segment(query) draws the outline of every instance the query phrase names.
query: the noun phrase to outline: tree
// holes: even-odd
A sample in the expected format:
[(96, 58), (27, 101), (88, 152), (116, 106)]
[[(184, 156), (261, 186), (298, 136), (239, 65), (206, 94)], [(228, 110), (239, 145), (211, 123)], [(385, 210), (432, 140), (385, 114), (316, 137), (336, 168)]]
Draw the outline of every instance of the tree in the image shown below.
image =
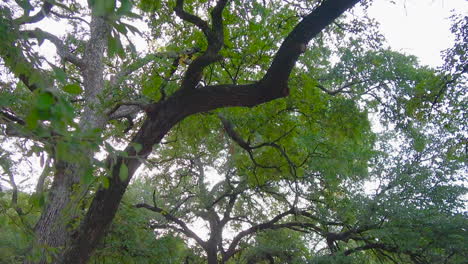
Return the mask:
[[(336, 186), (350, 177), (366, 175), (374, 141), (366, 111), (380, 111), (383, 122), (395, 124), (416, 150), (426, 150), (426, 138), (437, 132), (442, 136), (439, 145), (450, 150), (450, 164), (441, 164), (452, 173), (460, 169), (463, 141), (467, 137), (460, 131), (464, 110), (457, 112), (463, 104), (464, 97), (458, 97), (463, 73), (441, 74), (417, 65), (416, 60), (381, 48), (381, 35), (374, 34), (373, 22), (355, 17), (338, 18), (359, 0), (293, 1), (168, 1), (88, 1), (87, 5), (77, 1), (5, 1), (0, 6), (0, 56), (2, 60), (1, 107), (1, 129), (7, 144), (14, 143), (25, 153), (37, 153), (45, 168), (31, 202), (42, 207), (42, 213), (33, 230), (34, 238), (27, 263), (85, 263), (109, 228), (128, 184), (143, 163), (149, 163), (151, 155), (161, 155), (155, 150), (161, 145), (180, 147), (169, 139), (181, 126), (195, 135), (193, 129), (207, 117), (206, 141), (215, 141), (216, 131), (224, 131), (238, 147), (231, 145), (229, 151), (242, 152), (236, 158), (236, 167), (243, 169), (250, 180), (261, 184), (274, 178), (297, 177), (323, 170)], [(138, 25), (144, 20), (151, 31), (145, 34), (149, 41), (148, 53), (138, 53), (131, 41), (133, 36), (142, 35)], [(41, 22), (48, 17), (67, 23), (67, 35), (52, 35)], [(39, 46), (51, 42), (57, 50), (55, 59), (41, 54)], [(11, 186), (15, 186), (14, 167), (4, 165)], [(315, 155), (321, 160), (303, 170), (301, 164)], [(16, 164), (13, 155), (1, 153), (6, 164)], [(426, 123), (439, 124), (440, 130), (423, 131)], [(447, 119), (459, 122), (447, 130)], [(13, 206), (18, 191), (13, 188), (11, 198)], [(317, 153), (310, 149), (306, 145), (320, 145)], [(101, 160), (98, 154), (104, 152), (108, 156)], [(237, 119), (247, 123), (231, 125)], [(333, 57), (339, 58), (339, 63), (331, 63)], [(227, 107), (251, 107), (219, 110)], [(336, 37), (344, 38), (340, 42), (334, 41)], [(255, 123), (267, 125), (255, 128)], [(435, 114), (437, 122), (430, 122)], [(43, 256), (39, 261), (34, 255)], [(208, 117), (199, 113), (211, 113)]]
[[(463, 229), (466, 224), (466, 216), (458, 211), (461, 205), (458, 199), (467, 190), (445, 177), (453, 174), (446, 171), (446, 175), (431, 176), (432, 169), (419, 164), (422, 156), (410, 158), (404, 151), (398, 154), (410, 160), (403, 162), (386, 156), (369, 166), (374, 169), (372, 180), (380, 181), (381, 186), (374, 195), (366, 194), (363, 184), (366, 178), (354, 179), (349, 175), (344, 182), (329, 176), (331, 168), (324, 167), (320, 170), (314, 167), (315, 161), (305, 162), (302, 166), (315, 173), (301, 177), (279, 180), (269, 180), (261, 184), (249, 184), (248, 177), (239, 167), (234, 167), (232, 155), (223, 151), (226, 147), (210, 148), (211, 142), (199, 146), (198, 140), (179, 132), (176, 139), (182, 147), (159, 150), (162, 159), (151, 159), (158, 167), (158, 172), (149, 172), (137, 192), (137, 208), (144, 208), (159, 214), (150, 221), (152, 228), (181, 234), (187, 239), (195, 241), (205, 252), (208, 263), (256, 263), (263, 260), (269, 263), (404, 263), (463, 263), (467, 235)], [(223, 174), (214, 184), (207, 180), (207, 172)], [(440, 152), (418, 153), (431, 159), (440, 158)], [(200, 237), (200, 223), (206, 226), (206, 238)], [(320, 245), (313, 249), (305, 243)], [(228, 144), (230, 140), (222, 140), (221, 145)]]

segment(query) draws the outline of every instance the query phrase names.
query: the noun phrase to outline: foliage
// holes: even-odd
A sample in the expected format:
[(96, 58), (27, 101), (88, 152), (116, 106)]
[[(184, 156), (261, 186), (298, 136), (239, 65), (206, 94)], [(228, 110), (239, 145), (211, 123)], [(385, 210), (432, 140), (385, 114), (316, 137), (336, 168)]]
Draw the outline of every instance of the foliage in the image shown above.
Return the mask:
[(154, 215), (137, 210), (133, 207), (134, 200), (132, 192), (135, 192), (135, 186), (128, 191), (114, 220), (107, 235), (103, 240), (101, 245), (90, 260), (90, 263), (152, 263), (156, 260), (160, 263), (183, 263), (185, 259), (189, 257), (190, 252), (183, 240), (170, 234), (159, 236), (151, 230), (150, 223)]
[[(40, 213), (40, 208), (33, 197), (27, 194), (21, 192), (18, 195), (17, 205), (12, 205), (11, 200), (12, 192), (10, 191), (0, 193), (0, 208), (1, 212), (0, 217), (0, 234), (2, 238), (0, 244), (0, 263), (22, 263), (25, 255), (29, 247), (33, 237), (32, 228), (34, 224), (37, 220)], [(18, 211), (14, 208), (22, 208), (28, 211)]]
[[(73, 1), (7, 1), (0, 2), (0, 179), (11, 186), (11, 190), (2, 192), (0, 221), (2, 237), (0, 259), (11, 262), (44, 263), (96, 262), (157, 263), (205, 262), (272, 263), (462, 263), (466, 257), (466, 158), (467, 153), (466, 92), (466, 17), (454, 15), (452, 31), (457, 39), (454, 47), (444, 52), (445, 65), (436, 70), (419, 64), (417, 58), (396, 52), (387, 47), (376, 22), (367, 16), (366, 8), (372, 1), (361, 1), (360, 9), (350, 9), (358, 0), (290, 1), (227, 0), (209, 1), (175, 0), (161, 1), (105, 0)], [(201, 220), (208, 224), (206, 238), (190, 230)], [(33, 174), (39, 175), (35, 191), (24, 187), (23, 178), (32, 179)], [(52, 23), (64, 25), (62, 34), (51, 33)], [(27, 162), (41, 165), (32, 165), (31, 173), (24, 173)]]

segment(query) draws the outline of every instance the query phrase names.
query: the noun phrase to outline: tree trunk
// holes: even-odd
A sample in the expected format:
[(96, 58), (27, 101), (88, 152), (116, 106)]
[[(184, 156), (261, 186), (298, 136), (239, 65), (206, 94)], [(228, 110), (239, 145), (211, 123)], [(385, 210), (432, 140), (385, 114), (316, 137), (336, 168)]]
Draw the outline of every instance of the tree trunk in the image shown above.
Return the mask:
[(49, 253), (48, 248), (58, 248), (66, 246), (67, 242), (69, 242), (70, 234), (70, 216), (76, 215), (77, 204), (72, 204), (70, 200), (74, 197), (72, 187), (77, 183), (74, 179), (75, 173), (78, 173), (76, 167), (62, 162), (57, 162), (54, 180), (48, 196), (48, 201), (38, 222), (35, 227), (35, 234), (36, 238), (33, 246), (34, 250), (40, 250), (34, 254), (39, 254), (43, 257), (37, 262), (35, 261), (31, 262), (27, 261), (24, 263), (46, 263), (46, 257)]
[[(48, 197), (48, 201), (42, 212), (41, 216), (35, 227), (35, 240), (33, 246), (33, 255), (40, 252), (41, 256), (40, 260), (26, 260), (25, 263), (37, 263), (42, 264), (47, 262), (47, 254), (54, 259), (60, 258), (60, 253), (56, 254), (50, 254), (56, 249), (63, 252), (63, 249), (68, 247), (72, 242), (72, 235), (78, 224), (81, 218), (80, 207), (81, 201), (85, 194), (88, 186), (84, 186), (80, 182), (83, 173), (89, 165), (94, 154), (91, 150), (82, 150), (73, 154), (77, 156), (77, 162), (73, 162), (61, 160), (59, 156), (54, 157), (55, 161), (55, 166), (54, 179)], [(79, 126), (81, 132), (85, 133), (97, 129), (101, 129), (105, 126), (107, 119), (99, 105), (99, 96), (102, 92), (104, 88), (104, 81), (103, 76), (104, 68), (102, 60), (107, 43), (107, 38), (110, 28), (104, 18), (93, 16), (90, 27), (91, 35), (84, 54), (85, 67), (81, 69), (83, 77), (84, 93), (84, 97), (86, 101), (86, 105), (81, 115)]]
[(215, 245), (213, 249), (213, 247), (208, 248), (208, 250), (206, 250), (207, 256), (207, 263), (210, 264), (218, 264), (217, 254), (216, 247)]

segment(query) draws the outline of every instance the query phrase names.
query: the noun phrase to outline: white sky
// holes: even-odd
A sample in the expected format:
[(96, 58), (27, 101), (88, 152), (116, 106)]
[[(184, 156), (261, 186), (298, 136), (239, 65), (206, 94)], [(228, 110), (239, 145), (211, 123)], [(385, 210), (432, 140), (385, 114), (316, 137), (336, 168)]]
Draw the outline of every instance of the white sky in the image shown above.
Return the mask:
[(468, 15), (468, 0), (394, 0), (395, 4), (392, 4), (390, 0), (376, 0), (369, 10), (370, 15), (379, 21), (381, 25), (381, 29), (389, 44), (394, 50), (409, 54), (416, 55), (422, 64), (429, 65), (434, 67), (439, 66), (443, 63), (439, 52), (450, 47), (453, 43), (453, 37), (450, 33), (450, 22), (448, 18), (451, 16), (453, 9), (457, 13)]

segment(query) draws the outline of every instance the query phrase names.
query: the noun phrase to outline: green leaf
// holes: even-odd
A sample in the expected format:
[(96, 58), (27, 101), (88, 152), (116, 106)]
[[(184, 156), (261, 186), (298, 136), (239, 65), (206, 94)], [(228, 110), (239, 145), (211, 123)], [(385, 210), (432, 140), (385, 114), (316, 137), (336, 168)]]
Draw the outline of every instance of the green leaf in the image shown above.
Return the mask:
[(128, 32), (124, 23), (114, 23), (114, 28), (119, 32), (125, 35)]
[(128, 168), (126, 164), (122, 162), (122, 163), (119, 170), (119, 177), (121, 181), (126, 181), (128, 177)]
[(120, 16), (126, 15), (130, 13), (132, 8), (132, 4), (131, 1), (127, 0), (123, 0), (119, 1), (121, 2), (120, 6), (117, 10), (117, 15)]
[(39, 94), (37, 98), (37, 108), (41, 110), (46, 110), (50, 108), (54, 103), (54, 99), (53, 95), (49, 92), (43, 92)]
[(29, 203), (35, 206), (36, 207), (42, 207), (44, 205), (45, 201), (45, 195), (44, 197), (43, 193), (35, 193), (31, 195), (29, 199)]
[(142, 150), (143, 147), (142, 144), (138, 143), (133, 143), (133, 146), (137, 154), (138, 153)]
[(63, 69), (62, 69), (58, 67), (53, 67), (54, 75), (55, 73), (55, 78), (61, 83), (65, 83), (66, 81), (66, 74)]
[(56, 159), (58, 160), (62, 160), (72, 162), (76, 162), (76, 156), (74, 156), (74, 154), (72, 150), (71, 143), (62, 141), (58, 141), (60, 142), (57, 142), (55, 150), (56, 154)]
[(115, 8), (115, 0), (90, 0), (88, 1), (92, 9), (94, 14), (98, 16), (107, 16), (113, 13)]
[(101, 180), (102, 186), (106, 189), (108, 189), (110, 185), (110, 183), (109, 178), (108, 178), (104, 176), (100, 178)]
[(110, 57), (114, 57), (116, 53), (119, 57), (124, 58), (125, 56), (125, 51), (123, 47), (120, 39), (118, 35), (116, 36), (112, 36), (111, 33), (108, 37), (108, 54)]
[(82, 89), (79, 84), (74, 83), (76, 84), (71, 84), (65, 85), (62, 89), (66, 92), (74, 95), (78, 95), (82, 93)]
[(37, 109), (33, 109), (33, 110), (29, 112), (25, 119), (27, 129), (34, 130), (36, 127), (37, 129), (39, 117)]
[(142, 33), (134, 26), (129, 24), (123, 23), (120, 24), (123, 25), (127, 28), (134, 34), (142, 35)]
[(87, 185), (91, 184), (94, 180), (95, 179), (94, 177), (92, 168), (88, 168), (90, 169), (87, 169), (81, 178), (82, 183), (86, 185)]

